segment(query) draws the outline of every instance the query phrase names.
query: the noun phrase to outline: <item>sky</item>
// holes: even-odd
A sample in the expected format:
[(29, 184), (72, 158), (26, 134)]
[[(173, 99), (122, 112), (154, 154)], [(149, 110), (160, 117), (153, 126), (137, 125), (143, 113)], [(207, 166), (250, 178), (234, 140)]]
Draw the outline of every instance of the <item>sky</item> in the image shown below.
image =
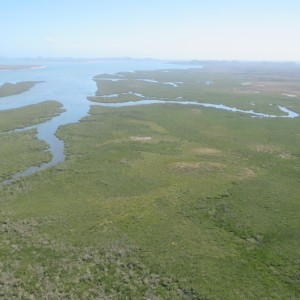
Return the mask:
[(192, 59), (259, 60), (300, 61), (300, 0), (142, 0), (0, 0), (1, 15), (0, 20), (1, 39), (0, 56), (15, 57), (112, 57), (128, 56), (139, 58), (147, 57), (165, 59)]

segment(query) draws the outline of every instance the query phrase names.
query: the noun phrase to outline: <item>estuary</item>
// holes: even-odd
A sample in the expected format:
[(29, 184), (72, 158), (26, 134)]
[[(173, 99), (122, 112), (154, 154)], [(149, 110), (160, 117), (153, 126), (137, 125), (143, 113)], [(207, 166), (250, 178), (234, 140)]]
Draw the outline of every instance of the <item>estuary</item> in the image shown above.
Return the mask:
[[(25, 69), (13, 69), (0, 73), (0, 82), (5, 83), (11, 83), (29, 81), (39, 81), (39, 84), (35, 86), (30, 90), (20, 94), (0, 98), (0, 110), (3, 110), (22, 107), (27, 105), (39, 103), (46, 100), (56, 100), (62, 103), (65, 111), (59, 115), (46, 122), (24, 128), (22, 130), (36, 128), (38, 138), (47, 142), (52, 155), (52, 161), (35, 166), (32, 166), (25, 170), (14, 175), (12, 179), (33, 174), (37, 171), (47, 168), (65, 160), (64, 151), (64, 145), (63, 141), (57, 138), (55, 134), (59, 126), (77, 122), (83, 117), (88, 115), (91, 105), (116, 107), (151, 104), (172, 104), (195, 105), (248, 114), (255, 117), (268, 117), (275, 118), (280, 116), (263, 113), (252, 110), (245, 110), (221, 104), (203, 103), (178, 97), (179, 101), (173, 101), (157, 99), (147, 99), (147, 97), (141, 94), (131, 92), (127, 93), (144, 99), (136, 101), (127, 101), (118, 103), (102, 103), (89, 101), (87, 97), (95, 94), (96, 87), (93, 78), (96, 74), (106, 74), (113, 77), (116, 72), (133, 72), (137, 70), (183, 69), (185, 65), (168, 64), (162, 61), (142, 60), (138, 61), (127, 60), (121, 61), (64, 62), (39, 62), (44, 67)], [(295, 118), (300, 115), (282, 106), (278, 106), (279, 110), (287, 114), (281, 117)], [(176, 88), (179, 82), (174, 83), (170, 82), (162, 82), (163, 85), (168, 85), (173, 88)], [(151, 79), (137, 79), (146, 82), (159, 84), (159, 82), (150, 78)], [(118, 96), (118, 94), (104, 95), (110, 99)], [(106, 78), (102, 80), (123, 80), (122, 78), (118, 79), (112, 79)], [(25, 61), (18, 61), (17, 64), (29, 63)]]

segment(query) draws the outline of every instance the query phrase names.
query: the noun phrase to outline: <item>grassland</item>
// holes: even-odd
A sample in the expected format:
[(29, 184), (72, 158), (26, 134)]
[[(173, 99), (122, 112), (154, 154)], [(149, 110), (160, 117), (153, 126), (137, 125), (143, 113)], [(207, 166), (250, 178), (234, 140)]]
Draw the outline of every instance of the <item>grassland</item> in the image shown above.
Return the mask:
[[(3, 298), (44, 299), (299, 299), (299, 210), (300, 150), (299, 119), (264, 119), (214, 109), (167, 104), (159, 105), (114, 108), (92, 107), (90, 114), (78, 123), (60, 127), (57, 135), (66, 142), (66, 161), (52, 168), (0, 188), (1, 210), (0, 251), (0, 293)], [(170, 71), (173, 75), (181, 82), (180, 71)], [(217, 86), (216, 93), (222, 93)], [(182, 77), (188, 76), (183, 70)], [(154, 74), (144, 74), (148, 78)]]
[(37, 84), (41, 82), (39, 81), (23, 81), (25, 82), (11, 83), (5, 83), (1, 85), (0, 86), (0, 97), (4, 97), (19, 94), (29, 90)]

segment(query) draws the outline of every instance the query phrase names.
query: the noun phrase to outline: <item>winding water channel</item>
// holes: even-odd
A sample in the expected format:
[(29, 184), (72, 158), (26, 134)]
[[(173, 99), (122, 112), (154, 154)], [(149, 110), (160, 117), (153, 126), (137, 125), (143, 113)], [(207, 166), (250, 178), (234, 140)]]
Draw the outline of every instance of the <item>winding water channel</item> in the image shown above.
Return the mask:
[[(211, 107), (249, 114), (254, 116), (265, 117), (279, 117), (277, 116), (254, 112), (253, 110), (245, 111), (220, 104), (216, 105), (207, 103), (201, 103), (193, 101), (180, 101), (144, 100), (119, 103), (99, 103), (87, 101), (87, 96), (95, 95), (96, 85), (92, 78), (98, 74), (108, 73), (110, 74), (123, 71), (146, 70), (150, 70), (180, 68), (186, 68), (182, 65), (166, 64), (162, 62), (148, 60), (134, 61), (129, 60), (127, 61), (116, 61), (82, 62), (38, 62), (46, 67), (43, 68), (37, 68), (25, 70), (16, 70), (0, 72), (0, 82), (44, 81), (28, 91), (21, 94), (0, 98), (0, 110), (16, 108), (41, 102), (47, 100), (57, 100), (63, 104), (65, 111), (59, 115), (50, 120), (40, 124), (21, 129), (24, 130), (36, 128), (38, 138), (47, 142), (53, 157), (51, 161), (37, 166), (33, 166), (24, 171), (18, 173), (13, 176), (12, 180), (19, 177), (31, 175), (37, 171), (55, 165), (60, 162), (64, 161), (64, 143), (55, 136), (55, 134), (59, 126), (76, 122), (88, 114), (91, 105), (95, 105), (117, 107), (164, 103), (180, 104), (187, 105), (196, 105), (206, 107)], [(284, 107), (279, 107), (279, 109), (286, 113), (285, 117), (293, 118), (300, 116)], [(32, 64), (32, 62), (21, 62), (19, 61), (14, 64)], [(167, 83), (175, 87), (172, 83)]]

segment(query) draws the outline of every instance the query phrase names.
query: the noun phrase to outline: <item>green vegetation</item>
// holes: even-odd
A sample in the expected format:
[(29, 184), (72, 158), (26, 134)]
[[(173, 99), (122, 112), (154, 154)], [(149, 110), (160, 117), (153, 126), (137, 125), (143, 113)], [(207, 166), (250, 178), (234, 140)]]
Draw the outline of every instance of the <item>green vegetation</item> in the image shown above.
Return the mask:
[[(0, 221), (2, 225), (0, 232), (0, 295), (5, 299), (32, 299), (36, 298), (55, 299), (299, 299), (299, 237), (300, 119), (266, 119), (220, 110), (172, 104), (117, 108), (92, 107), (90, 114), (78, 123), (60, 127), (57, 134), (66, 144), (66, 161), (49, 169), (0, 188)], [(191, 70), (190, 76), (186, 71), (155, 72), (169, 80), (182, 81), (188, 77), (201, 76), (202, 70)], [(216, 83), (212, 85), (202, 84), (195, 92), (192, 86), (185, 92), (195, 96), (200, 92), (210, 95), (207, 89), (220, 96), (222, 88)], [(210, 79), (203, 75), (203, 80), (212, 80), (219, 76), (224, 89), (224, 102), (230, 90), (225, 87), (236, 74), (231, 70), (231, 76), (212, 73)], [(293, 101), (277, 97), (273, 100), (299, 109), (296, 97)], [(248, 107), (245, 98), (239, 98), (239, 107)], [(270, 100), (266, 95), (266, 104), (262, 103), (260, 107), (268, 109)], [(145, 77), (153, 79), (154, 73), (145, 71)], [(114, 94), (114, 90), (105, 93)], [(170, 91), (177, 89), (170, 86)]]
[(47, 143), (41, 141), (36, 138), (36, 129), (28, 130), (26, 131), (0, 134), (0, 155), (1, 159), (0, 164), (0, 183), (4, 180), (9, 178), (16, 173), (25, 169), (33, 165), (38, 165), (44, 162), (47, 162), (51, 160), (51, 154), (47, 151), (48, 147)]
[(26, 82), (10, 83), (5, 83), (1, 85), (0, 86), (0, 97), (4, 97), (19, 94), (29, 90), (37, 84), (41, 82), (42, 81), (24, 81)]
[(13, 130), (19, 128), (23, 128), (31, 125), (35, 125), (46, 121), (50, 119), (64, 111), (60, 102), (49, 100), (50, 101), (45, 101), (37, 104), (29, 105), (19, 108), (15, 109), (11, 109), (0, 111), (0, 132)]
[(132, 93), (128, 93), (122, 93), (118, 95), (116, 95), (116, 97), (95, 96), (91, 96), (87, 97), (87, 99), (94, 102), (107, 103), (117, 103), (121, 102), (134, 101), (143, 100), (144, 98), (145, 97), (138, 96)]
[[(224, 63), (212, 64), (205, 65), (203, 69), (170, 70), (127, 72), (119, 72), (118, 81), (102, 80), (109, 78), (116, 79), (116, 75), (101, 75), (95, 76), (98, 89), (95, 96), (89, 98), (89, 100), (97, 102), (118, 102), (142, 100), (143, 98), (128, 94), (129, 93), (136, 93), (144, 95), (148, 99), (175, 100), (181, 101), (188, 100), (216, 104), (222, 104), (246, 110), (252, 110), (259, 112), (279, 115), (284, 113), (279, 110), (277, 106), (282, 105), (299, 113), (300, 109), (299, 96), (300, 98), (300, 67), (296, 65), (284, 64), (241, 64), (243, 63), (229, 64)], [(118, 93), (119, 96), (110, 98), (104, 96)], [(156, 82), (142, 81), (143, 79), (158, 81)], [(173, 86), (169, 83), (175, 83), (178, 86)]]
[(38, 124), (49, 120), (63, 111), (62, 108), (62, 104), (56, 101), (45, 101), (40, 103), (19, 108), (0, 111), (0, 142), (1, 146), (0, 151), (0, 155), (1, 159), (0, 164), (0, 182), (11, 177), (11, 176), (20, 171), (24, 170), (28, 167), (37, 165), (51, 160), (51, 155), (48, 151), (48, 144), (37, 139), (36, 135), (37, 131), (34, 129), (16, 132), (8, 132), (16, 129)]

